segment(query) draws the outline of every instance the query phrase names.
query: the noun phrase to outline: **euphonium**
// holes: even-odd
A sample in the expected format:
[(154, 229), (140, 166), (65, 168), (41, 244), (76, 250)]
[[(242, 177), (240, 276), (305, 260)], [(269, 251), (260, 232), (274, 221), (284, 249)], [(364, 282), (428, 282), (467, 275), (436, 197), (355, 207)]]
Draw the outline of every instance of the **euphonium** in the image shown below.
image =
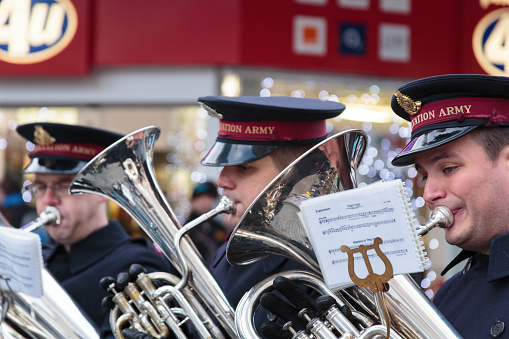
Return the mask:
[[(369, 289), (353, 286), (341, 290), (337, 293), (328, 290), (322, 279), (319, 265), (306, 231), (297, 215), (300, 200), (355, 188), (356, 184), (355, 171), (365, 149), (367, 137), (362, 131), (351, 130), (336, 135), (318, 144), (293, 162), (273, 180), (249, 207), (232, 233), (227, 248), (227, 258), (231, 264), (243, 265), (254, 262), (269, 254), (282, 255), (301, 262), (309, 267), (315, 273), (308, 273), (300, 271), (277, 274), (254, 287), (246, 294), (237, 307), (235, 320), (239, 338), (250, 339), (259, 337), (253, 325), (252, 316), (259, 304), (259, 298), (264, 291), (271, 288), (273, 278), (278, 275), (285, 275), (324, 294), (334, 295), (340, 305), (348, 305), (355, 314), (363, 319), (364, 329), (361, 333), (353, 325), (343, 322), (341, 332), (349, 334), (346, 338), (369, 338), (377, 334), (386, 335), (386, 322), (375, 297)], [(384, 294), (391, 322), (391, 338), (431, 339), (460, 338), (459, 334), (450, 325), (411, 278), (405, 275), (397, 275), (389, 281), (389, 290)], [(422, 233), (436, 226), (447, 227), (453, 217), (436, 212), (435, 221), (422, 226)], [(375, 325), (368, 319), (374, 319), (384, 326)], [(319, 338), (330, 338), (320, 336), (315, 334)]]
[[(163, 195), (155, 179), (152, 166), (153, 146), (160, 133), (160, 129), (156, 127), (148, 127), (134, 132), (119, 140), (104, 150), (88, 163), (76, 176), (70, 186), (71, 194), (87, 192), (102, 195), (114, 201), (132, 216), (145, 232), (182, 275), (181, 279), (168, 275), (148, 274), (149, 278), (156, 276), (168, 282), (173, 281), (172, 286), (164, 286), (154, 290), (150, 288), (143, 292), (148, 298), (166, 302), (182, 298), (180, 293), (186, 297), (178, 311), (186, 309), (191, 313), (175, 314), (176, 319), (190, 318), (199, 333), (204, 328), (202, 338), (223, 338), (222, 330), (211, 319), (207, 311), (201, 304), (201, 301), (218, 322), (228, 337), (236, 337), (234, 322), (234, 311), (208, 269), (201, 256), (187, 237), (183, 236), (188, 227), (182, 227)], [(110, 323), (114, 332), (120, 332), (117, 327), (125, 324), (125, 320), (118, 321), (121, 312), (135, 313), (128, 309), (120, 310), (119, 303), (110, 315)], [(231, 203), (225, 202), (206, 217), (211, 217), (216, 214), (229, 211), (232, 207)], [(105, 283), (105, 287), (111, 289), (120, 300), (122, 298), (121, 291), (113, 291), (116, 285)], [(136, 329), (138, 320), (133, 313), (131, 322)], [(169, 312), (168, 306), (162, 305), (164, 315)], [(169, 328), (176, 324), (170, 323)]]
[[(79, 307), (44, 267), (41, 273), (43, 295), (39, 299), (20, 292), (15, 292), (9, 289), (0, 291), (0, 338), (19, 338), (76, 339), (83, 338), (98, 339), (99, 335), (96, 329), (82, 312)], [(49, 225), (59, 220), (60, 216), (56, 208), (49, 208), (42, 212), (38, 219), (20, 228), (26, 231), (33, 230), (43, 225)]]

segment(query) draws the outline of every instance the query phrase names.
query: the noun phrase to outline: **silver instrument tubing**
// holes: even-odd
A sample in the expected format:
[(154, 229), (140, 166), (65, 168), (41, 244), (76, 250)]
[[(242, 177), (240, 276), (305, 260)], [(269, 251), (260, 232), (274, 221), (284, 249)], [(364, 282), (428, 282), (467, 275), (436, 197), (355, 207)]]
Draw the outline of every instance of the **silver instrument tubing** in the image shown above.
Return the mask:
[(47, 206), (44, 211), (40, 214), (38, 218), (31, 222), (21, 227), (20, 229), (28, 232), (32, 232), (38, 229), (43, 226), (48, 226), (53, 224), (58, 226), (60, 223), (60, 214), (57, 208), (53, 206)]

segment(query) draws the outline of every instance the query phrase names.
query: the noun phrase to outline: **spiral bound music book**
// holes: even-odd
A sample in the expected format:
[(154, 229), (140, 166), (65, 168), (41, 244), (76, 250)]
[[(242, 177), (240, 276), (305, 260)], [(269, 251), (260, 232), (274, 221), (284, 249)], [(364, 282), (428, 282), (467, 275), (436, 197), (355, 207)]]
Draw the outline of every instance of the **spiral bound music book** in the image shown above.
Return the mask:
[[(427, 258), (423, 244), (416, 232), (417, 223), (409, 201), (404, 192), (404, 185), (400, 179), (386, 182), (380, 182), (360, 188), (340, 192), (305, 200), (300, 205), (301, 212), (300, 216), (307, 231), (327, 286), (332, 289), (341, 288), (352, 284), (348, 269), (348, 256), (340, 247), (345, 246), (352, 249), (372, 246), (378, 236), (382, 241), (379, 248), (392, 264), (393, 275), (423, 272)], [(382, 275), (387, 267), (374, 249), (368, 249), (366, 253), (373, 272)], [(353, 254), (355, 275), (360, 278), (367, 277), (369, 269), (364, 261), (362, 253)]]
[(0, 227), (0, 290), (7, 291), (21, 292), (34, 297), (41, 297), (42, 293), (42, 271), (43, 263), (41, 245), (41, 241), (38, 235), (36, 234), (8, 227)]

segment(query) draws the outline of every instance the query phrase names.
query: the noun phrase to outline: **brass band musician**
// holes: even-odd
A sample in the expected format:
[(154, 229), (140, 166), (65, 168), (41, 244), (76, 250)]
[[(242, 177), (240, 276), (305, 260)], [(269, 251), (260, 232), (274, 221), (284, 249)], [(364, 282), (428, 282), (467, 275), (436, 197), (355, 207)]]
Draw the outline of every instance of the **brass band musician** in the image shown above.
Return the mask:
[(172, 266), (162, 257), (156, 253), (151, 243), (146, 239), (132, 239), (116, 220), (108, 220), (107, 209), (107, 198), (92, 194), (70, 195), (69, 186), (77, 172), (90, 160), (108, 146), (121, 138), (121, 134), (85, 126), (50, 123), (32, 123), (18, 126), (17, 132), (35, 146), (34, 150), (29, 154), (30, 162), (23, 173), (35, 175), (31, 189), (36, 202), (37, 213), (41, 213), (48, 206), (53, 206), (60, 212), (61, 224), (48, 226), (47, 231), (56, 243), (53, 247), (43, 249), (44, 264), (47, 268), (99, 329), (102, 338), (113, 337), (108, 319), (110, 312), (101, 306), (102, 299), (109, 294), (99, 287), (99, 280), (106, 275), (115, 275), (126, 270), (134, 263), (143, 264), (148, 271), (158, 271), (175, 272)]
[(401, 86), (392, 98), (392, 107), (397, 115), (412, 122), (412, 139), (401, 153), (394, 158), (393, 165), (402, 166), (414, 164), (425, 184), (423, 197), (430, 208), (441, 205), (449, 207), (454, 215), (453, 225), (444, 230), (446, 241), (463, 249), (460, 253), (446, 268), (442, 274), (467, 259), (463, 269), (446, 282), (439, 290), (433, 301), (448, 320), (464, 338), (509, 338), (509, 331), (504, 328), (509, 319), (509, 309), (506, 304), (509, 297), (509, 258), (507, 250), (509, 246), (509, 210), (506, 199), (509, 189), (509, 78), (496, 76), (463, 74), (459, 75), (444, 75), (417, 80)]

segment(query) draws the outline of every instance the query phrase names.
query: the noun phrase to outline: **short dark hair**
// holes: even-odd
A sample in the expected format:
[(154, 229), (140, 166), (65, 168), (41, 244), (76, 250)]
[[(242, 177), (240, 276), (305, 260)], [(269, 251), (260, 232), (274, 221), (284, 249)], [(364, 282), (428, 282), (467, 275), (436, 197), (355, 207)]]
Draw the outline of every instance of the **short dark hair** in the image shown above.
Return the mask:
[(505, 146), (509, 145), (509, 127), (491, 126), (486, 127), (479, 127), (475, 129), (470, 133), (475, 140), (481, 145), (485, 152), (493, 163), (497, 160), (499, 155), (501, 151)]
[(298, 145), (293, 145), (281, 146), (277, 148), (274, 152), (270, 154), (273, 160), (274, 164), (279, 171), (282, 171), (295, 160), (315, 145), (316, 144), (300, 144)]

